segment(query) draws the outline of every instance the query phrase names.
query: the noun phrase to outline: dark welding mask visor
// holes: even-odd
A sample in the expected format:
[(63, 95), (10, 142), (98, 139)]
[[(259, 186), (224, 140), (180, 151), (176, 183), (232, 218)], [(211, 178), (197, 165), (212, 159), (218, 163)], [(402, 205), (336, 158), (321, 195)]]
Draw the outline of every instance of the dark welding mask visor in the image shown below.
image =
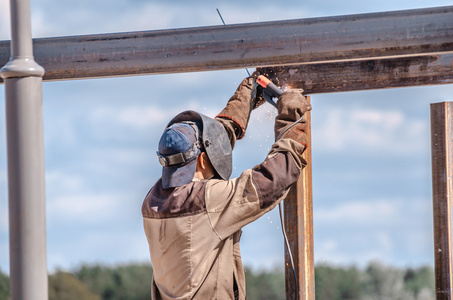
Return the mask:
[(194, 111), (184, 111), (173, 118), (166, 127), (168, 127), (175, 123), (190, 122), (194, 122), (198, 127), (200, 131), (201, 142), (201, 146), (206, 153), (216, 173), (216, 177), (226, 180), (230, 178), (232, 171), (232, 150), (229, 138), (225, 129), (221, 123), (214, 119)]

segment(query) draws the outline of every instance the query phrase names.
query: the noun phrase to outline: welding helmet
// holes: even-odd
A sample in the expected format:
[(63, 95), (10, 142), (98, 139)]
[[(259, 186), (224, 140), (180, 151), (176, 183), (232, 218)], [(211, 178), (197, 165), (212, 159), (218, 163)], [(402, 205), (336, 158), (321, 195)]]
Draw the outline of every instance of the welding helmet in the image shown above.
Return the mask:
[(158, 153), (159, 161), (163, 167), (162, 174), (162, 186), (164, 189), (183, 185), (189, 183), (193, 178), (195, 173), (197, 158), (201, 151), (205, 151), (216, 173), (215, 177), (221, 179), (227, 180), (231, 176), (232, 168), (232, 148), (226, 131), (223, 125), (216, 120), (194, 111), (184, 111), (173, 118), (168, 124), (159, 142)]

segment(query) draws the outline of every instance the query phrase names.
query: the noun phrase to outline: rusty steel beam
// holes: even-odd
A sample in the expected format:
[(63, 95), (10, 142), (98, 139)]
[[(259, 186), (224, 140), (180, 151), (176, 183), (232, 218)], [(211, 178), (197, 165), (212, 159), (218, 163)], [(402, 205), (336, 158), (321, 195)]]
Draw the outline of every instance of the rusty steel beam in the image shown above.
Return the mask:
[(440, 84), (449, 84), (453, 83), (453, 54), (443, 54), (387, 59), (368, 60), (349, 62), (302, 65), (277, 67), (271, 68), (259, 68), (259, 70), (273, 80), (276, 84), (280, 85), (283, 83), (291, 87), (304, 89), (304, 94), (312, 94), (364, 90)]
[[(377, 13), (245, 24), (166, 30), (36, 39), (34, 41), (35, 60), (47, 70), (44, 80), (53, 80), (147, 74), (156, 74), (256, 67), (302, 64), (314, 64), (386, 58), (397, 58), (409, 56), (433, 55), (453, 52), (453, 6), (445, 7)], [(0, 46), (0, 66), (9, 60), (9, 41), (1, 41)]]
[(301, 175), (297, 182), (293, 185), (287, 197), (284, 201), (284, 222), (296, 271), (298, 286), (298, 295), (296, 295), (296, 289), (290, 256), (287, 248), (285, 244), (285, 263), (286, 299), (315, 300), (314, 256), (313, 235), (313, 218), (312, 195), (312, 165), (311, 142), (311, 115), (309, 111), (304, 115), (309, 125), (307, 132), (309, 147), (305, 150), (304, 155), (307, 165), (303, 170)]
[(453, 285), (453, 261), (452, 236), (453, 232), (452, 221), (453, 195), (453, 102), (431, 103), (431, 136), (432, 158), (432, 171), (433, 205), (434, 239), (435, 274), (436, 292), (436, 300), (448, 300), (452, 299)]

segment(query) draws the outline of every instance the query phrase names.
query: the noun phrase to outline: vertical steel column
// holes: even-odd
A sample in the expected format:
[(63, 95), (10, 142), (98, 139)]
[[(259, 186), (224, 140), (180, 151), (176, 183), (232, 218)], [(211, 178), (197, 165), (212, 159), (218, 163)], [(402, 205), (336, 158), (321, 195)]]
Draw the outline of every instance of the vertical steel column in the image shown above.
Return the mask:
[(311, 142), (311, 113), (307, 112), (305, 117), (309, 124), (309, 130), (307, 131), (309, 148), (304, 151), (304, 157), (308, 164), (304, 169), (299, 179), (293, 186), (284, 202), (284, 221), (286, 230), (294, 260), (299, 290), (298, 295), (296, 295), (295, 284), (288, 250), (285, 244), (285, 267), (286, 289), (286, 298), (290, 300), (296, 299), (305, 300), (315, 300), (314, 261), (313, 232), (312, 182), (312, 165)]
[(431, 136), (432, 158), (432, 173), (433, 201), (434, 245), (436, 296), (436, 300), (452, 299), (453, 277), (452, 238), (453, 178), (453, 102), (431, 103)]
[(5, 81), (8, 167), (10, 254), (10, 268), (11, 300), (48, 300), (47, 276), (44, 171), (43, 129), (42, 110), (42, 78), (45, 70), (34, 61), (31, 33), (30, 8), (30, 0), (11, 0), (11, 55), (10, 60), (0, 71), (0, 75)]

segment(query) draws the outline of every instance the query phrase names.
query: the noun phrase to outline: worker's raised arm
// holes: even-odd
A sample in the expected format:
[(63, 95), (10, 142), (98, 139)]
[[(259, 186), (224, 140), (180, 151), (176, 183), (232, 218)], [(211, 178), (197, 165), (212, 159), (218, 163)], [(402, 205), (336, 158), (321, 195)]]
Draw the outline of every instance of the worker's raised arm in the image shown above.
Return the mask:
[(306, 112), (311, 110), (312, 108), (307, 99), (302, 94), (302, 90), (288, 90), (280, 97), (277, 103), (278, 114), (275, 120), (275, 124), (274, 128), (276, 141), (280, 139), (287, 138), (292, 139), (307, 147), (307, 140), (306, 131), (308, 127), (308, 123), (303, 117)]
[(290, 187), (299, 177), (302, 169), (306, 164), (302, 155), (307, 146), (306, 132), (308, 124), (301, 116), (312, 107), (299, 91), (287, 91), (280, 98), (278, 102), (278, 115), (275, 122), (275, 129), (276, 141), (264, 162), (251, 169), (244, 171), (239, 177), (225, 181), (219, 180), (212, 180), (206, 187), (206, 208), (214, 230), (220, 238), (225, 238), (249, 223), (255, 220), (276, 206), (281, 200), (285, 198)]
[(263, 103), (265, 101), (257, 101), (257, 87), (256, 78), (259, 74), (255, 71), (251, 76), (244, 79), (239, 85), (235, 93), (229, 100), (226, 106), (216, 117), (217, 120), (223, 124), (229, 136), (232, 148), (234, 147), (236, 140), (243, 139), (249, 120), (251, 111)]

